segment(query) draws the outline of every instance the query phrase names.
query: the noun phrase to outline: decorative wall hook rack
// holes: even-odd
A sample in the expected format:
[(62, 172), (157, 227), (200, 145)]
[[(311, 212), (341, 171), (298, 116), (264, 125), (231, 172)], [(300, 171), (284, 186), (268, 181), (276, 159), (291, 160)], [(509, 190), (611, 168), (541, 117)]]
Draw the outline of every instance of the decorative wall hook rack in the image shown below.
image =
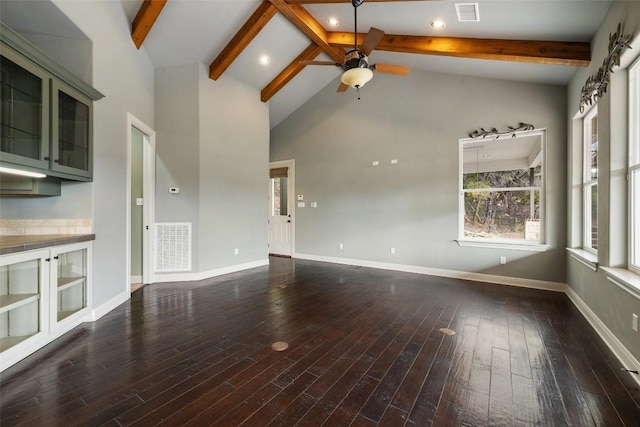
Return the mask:
[(499, 131), (495, 128), (488, 130), (482, 128), (472, 131), (468, 136), (475, 139), (478, 138), (495, 137), (496, 140), (502, 136), (509, 135), (512, 137), (516, 137), (516, 132), (527, 131), (534, 130), (534, 125), (520, 122), (517, 127), (508, 126), (506, 131)]
[(605, 94), (610, 80), (610, 74), (613, 73), (613, 66), (620, 66), (620, 57), (625, 48), (630, 48), (631, 35), (627, 34), (623, 34), (624, 28), (620, 22), (615, 33), (610, 34), (609, 39), (608, 54), (598, 71), (587, 79), (581, 91), (581, 97), (579, 107), (580, 113), (584, 112), (585, 106), (591, 106), (600, 98)]

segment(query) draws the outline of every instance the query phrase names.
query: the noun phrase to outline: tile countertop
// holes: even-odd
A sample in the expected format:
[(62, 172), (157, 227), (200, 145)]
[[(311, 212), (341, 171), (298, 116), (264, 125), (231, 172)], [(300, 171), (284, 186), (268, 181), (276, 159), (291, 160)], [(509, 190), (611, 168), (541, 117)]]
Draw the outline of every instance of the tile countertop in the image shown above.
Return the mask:
[(87, 241), (95, 240), (95, 234), (53, 234), (49, 235), (14, 235), (0, 236), (0, 255), (4, 255), (14, 253), (44, 248)]

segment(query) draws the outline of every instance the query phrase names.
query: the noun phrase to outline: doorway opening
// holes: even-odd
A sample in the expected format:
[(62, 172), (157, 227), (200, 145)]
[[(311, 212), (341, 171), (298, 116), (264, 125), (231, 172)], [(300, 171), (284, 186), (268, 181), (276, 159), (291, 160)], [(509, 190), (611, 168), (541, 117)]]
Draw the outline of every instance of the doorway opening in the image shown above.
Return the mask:
[(128, 142), (127, 205), (128, 214), (127, 229), (127, 260), (128, 284), (129, 292), (133, 292), (145, 285), (153, 282), (152, 271), (154, 208), (155, 204), (155, 131), (129, 113), (127, 137)]
[(269, 193), (269, 216), (268, 220), (269, 228), (269, 255), (274, 256), (290, 257), (294, 254), (295, 230), (295, 208), (294, 204), (295, 184), (295, 160), (287, 160), (285, 161), (270, 162)]

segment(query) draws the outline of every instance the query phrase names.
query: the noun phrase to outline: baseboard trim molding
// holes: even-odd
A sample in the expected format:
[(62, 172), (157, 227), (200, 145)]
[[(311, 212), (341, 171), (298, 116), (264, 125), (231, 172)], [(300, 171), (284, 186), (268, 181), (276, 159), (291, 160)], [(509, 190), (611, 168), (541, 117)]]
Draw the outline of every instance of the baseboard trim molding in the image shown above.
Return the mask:
[(88, 321), (95, 321), (99, 319), (120, 305), (130, 299), (130, 294), (128, 290), (125, 291), (117, 295), (111, 299), (97, 307), (92, 310)]
[[(630, 369), (639, 369), (640, 363), (626, 348), (611, 331), (590, 308), (571, 287), (567, 285), (565, 293), (607, 345), (625, 368)], [(629, 373), (638, 384), (640, 387), (640, 375), (637, 375)]]
[(130, 283), (134, 284), (137, 283), (142, 283), (142, 277), (141, 275), (137, 275), (135, 276), (131, 276), (130, 279)]
[(268, 265), (270, 260), (266, 259), (240, 264), (230, 266), (202, 272), (190, 273), (180, 273), (164, 274), (156, 273), (154, 276), (154, 283), (180, 282), (185, 281), (197, 281), (232, 273)]
[(295, 253), (294, 258), (323, 262), (328, 262), (340, 264), (374, 268), (397, 271), (421, 274), (458, 279), (489, 283), (553, 291), (560, 292), (564, 292), (567, 285), (564, 283), (530, 279), (495, 275), (480, 273), (441, 269), (410, 265), (377, 262), (371, 261), (313, 255), (300, 253)]

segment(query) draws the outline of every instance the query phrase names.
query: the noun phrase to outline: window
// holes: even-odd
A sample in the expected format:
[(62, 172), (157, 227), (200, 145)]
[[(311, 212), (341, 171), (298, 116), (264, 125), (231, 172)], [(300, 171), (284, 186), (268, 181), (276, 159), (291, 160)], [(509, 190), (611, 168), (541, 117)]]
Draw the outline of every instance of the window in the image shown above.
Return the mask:
[(270, 169), (270, 184), (271, 216), (286, 216), (289, 214), (288, 209), (288, 187), (287, 183), (288, 179), (288, 167), (282, 167), (280, 168), (276, 168)]
[(542, 230), (543, 214), (544, 184), (544, 131), (534, 131), (511, 137), (461, 140), (462, 158), (460, 240), (472, 241), (499, 242), (521, 244), (541, 244), (544, 238)]
[(597, 207), (598, 201), (598, 124), (597, 107), (593, 107), (583, 119), (583, 222), (584, 226), (583, 233), (583, 249), (593, 253), (597, 253), (598, 241), (598, 211)]
[(629, 260), (628, 265), (630, 270), (640, 274), (640, 58), (632, 66), (629, 71), (629, 76), (630, 82), (629, 86), (630, 94), (629, 99), (630, 103), (629, 114), (630, 131), (629, 136), (629, 170), (628, 174), (629, 184)]

